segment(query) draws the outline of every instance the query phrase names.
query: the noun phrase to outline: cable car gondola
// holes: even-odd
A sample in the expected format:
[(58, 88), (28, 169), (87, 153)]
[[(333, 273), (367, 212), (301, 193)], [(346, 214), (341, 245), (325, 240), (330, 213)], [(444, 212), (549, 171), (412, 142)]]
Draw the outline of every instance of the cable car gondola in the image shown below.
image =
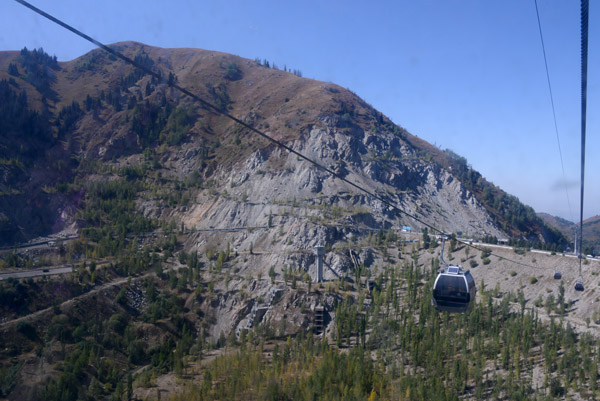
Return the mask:
[(581, 280), (577, 280), (574, 287), (576, 291), (584, 291), (584, 286), (582, 281)]
[(440, 261), (447, 267), (443, 272), (439, 273), (434, 283), (433, 292), (432, 303), (438, 311), (442, 311), (464, 313), (470, 309), (475, 299), (476, 291), (475, 281), (470, 272), (462, 270), (462, 266), (452, 265), (448, 265), (443, 258), (443, 253), (445, 237), (442, 237), (442, 248), (440, 254)]
[(553, 278), (556, 280), (560, 280), (562, 277), (562, 275), (560, 271), (556, 270), (555, 270)]
[(471, 307), (475, 299), (476, 291), (475, 281), (469, 271), (463, 271), (461, 266), (457, 266), (449, 265), (446, 270), (438, 274), (434, 284), (432, 303), (438, 311), (444, 311), (462, 313), (467, 312)]

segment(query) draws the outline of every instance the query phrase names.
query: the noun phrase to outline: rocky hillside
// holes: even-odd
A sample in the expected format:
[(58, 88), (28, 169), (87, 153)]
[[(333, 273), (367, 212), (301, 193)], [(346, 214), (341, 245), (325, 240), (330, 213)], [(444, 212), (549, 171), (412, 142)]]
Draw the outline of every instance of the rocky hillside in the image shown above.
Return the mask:
[[(434, 147), (397, 126), (352, 93), (333, 84), (309, 80), (253, 60), (202, 50), (154, 48), (132, 42), (113, 46), (165, 77), (167, 83), (147, 77), (98, 50), (64, 64), (40, 51), (0, 52), (0, 239), (6, 245), (53, 233), (54, 241), (0, 252), (0, 332), (0, 398), (60, 400), (95, 399), (396, 399), (400, 393), (407, 399), (532, 399), (537, 396), (590, 399), (598, 395), (598, 341), (593, 336), (600, 324), (595, 292), (597, 260), (585, 260), (582, 267), (571, 255), (490, 245), (490, 249), (447, 245), (446, 259), (471, 267), (479, 291), (471, 314), (444, 315), (434, 310), (430, 300), (442, 249), (434, 237), (417, 235), (424, 221), (441, 229), (487, 240), (504, 237), (516, 243), (561, 244), (563, 239), (516, 199), (485, 180), (460, 156)], [(168, 83), (176, 82), (341, 175), (394, 203), (420, 221), (387, 207), (217, 114), (179, 95)], [(325, 245), (325, 282), (314, 284), (314, 245)], [(583, 276), (586, 292), (576, 292), (571, 283)], [(57, 234), (78, 234), (76, 239), (61, 242)], [(28, 279), (13, 275), (32, 268), (36, 270)], [(397, 233), (400, 226), (411, 226), (412, 232)], [(552, 278), (558, 268), (565, 282)], [(58, 265), (73, 272), (60, 275)]]
[[(365, 231), (407, 226), (418, 232), (424, 226), (405, 214), (389, 208), (252, 133), (222, 115), (191, 101), (167, 84), (175, 82), (307, 156), (335, 170), (339, 174), (398, 205), (401, 210), (439, 229), (475, 237), (492, 236), (562, 246), (565, 238), (542, 222), (535, 213), (473, 171), (464, 159), (450, 152), (443, 152), (402, 129), (351, 92), (334, 84), (306, 79), (287, 71), (269, 68), (268, 64), (217, 52), (194, 49), (161, 49), (127, 41), (112, 46), (166, 78), (160, 82), (98, 49), (72, 61), (60, 63), (40, 50), (0, 53), (1, 106), (0, 213), (0, 242), (7, 245), (58, 232), (77, 232), (95, 241), (105, 234), (137, 234), (169, 224), (191, 230), (260, 227), (279, 227), (279, 231), (250, 230), (229, 239), (237, 250), (266, 245), (281, 249), (305, 249), (319, 242), (329, 244), (351, 240)], [(200, 233), (187, 247), (212, 246), (210, 238)], [(126, 216), (116, 216), (105, 204), (116, 200)], [(108, 221), (117, 226), (106, 230)]]

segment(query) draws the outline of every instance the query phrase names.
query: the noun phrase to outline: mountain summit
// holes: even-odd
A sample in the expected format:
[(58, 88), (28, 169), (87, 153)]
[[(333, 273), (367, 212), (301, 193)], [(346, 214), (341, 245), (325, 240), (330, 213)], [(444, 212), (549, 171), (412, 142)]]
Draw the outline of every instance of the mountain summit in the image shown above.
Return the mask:
[[(550, 228), (528, 207), (485, 180), (454, 152), (442, 151), (398, 126), (353, 93), (332, 83), (302, 78), (298, 70), (278, 69), (265, 60), (250, 60), (228, 54), (196, 49), (165, 49), (125, 41), (111, 46), (166, 78), (159, 81), (99, 49), (69, 62), (60, 62), (40, 50), (0, 53), (0, 145), (2, 149), (0, 191), (0, 243), (8, 245), (59, 232), (77, 233), (98, 244), (102, 238), (141, 234), (171, 225), (186, 230), (247, 229), (229, 240), (232, 246), (245, 250), (260, 244), (282, 249), (303, 249), (319, 243), (332, 245), (366, 235), (370, 231), (409, 226), (414, 231), (422, 231), (424, 222), (446, 232), (460, 232), (463, 236), (503, 238), (561, 248), (566, 240), (557, 230)], [(212, 110), (186, 97), (168, 84), (175, 82), (203, 99), (401, 208), (404, 214), (390, 208)], [(190, 248), (213, 246), (218, 237), (198, 236), (187, 241)], [(277, 229), (254, 230), (253, 226)]]

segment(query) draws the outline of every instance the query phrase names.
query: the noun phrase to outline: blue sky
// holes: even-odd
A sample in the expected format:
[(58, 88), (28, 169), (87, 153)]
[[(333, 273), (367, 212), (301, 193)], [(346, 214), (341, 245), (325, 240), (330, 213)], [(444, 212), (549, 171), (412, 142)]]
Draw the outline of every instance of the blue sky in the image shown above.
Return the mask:
[[(579, 219), (580, 143), (580, 37), (579, 2), (574, 0), (538, 0), (554, 99), (565, 174), (562, 170), (535, 10), (534, 0), (476, 0), (316, 1), (241, 1), (150, 1), (128, 0), (114, 1), (30, 0), (34, 4), (104, 43), (134, 40), (161, 47), (191, 47), (227, 52), (251, 59), (258, 58), (302, 71), (304, 77), (333, 82), (351, 90), (410, 132), (443, 149), (449, 148), (462, 156), (486, 178), (540, 212), (546, 212), (574, 221)], [(71, 60), (92, 49), (92, 45), (11, 0), (0, 2), (0, 51), (42, 47), (60, 60)], [(591, 3), (590, 11), (587, 143), (584, 218), (600, 214), (600, 168), (599, 109), (600, 9)]]

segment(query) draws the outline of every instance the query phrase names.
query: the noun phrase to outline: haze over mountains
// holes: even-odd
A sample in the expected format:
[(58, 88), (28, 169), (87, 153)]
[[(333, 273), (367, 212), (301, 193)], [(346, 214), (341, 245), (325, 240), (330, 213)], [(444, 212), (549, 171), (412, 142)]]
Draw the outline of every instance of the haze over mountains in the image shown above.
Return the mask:
[[(2, 204), (2, 242), (6, 245), (65, 230), (76, 231), (91, 224), (80, 217), (89, 183), (126, 176), (161, 187), (159, 194), (139, 191), (135, 207), (143, 216), (182, 223), (188, 228), (264, 225), (280, 204), (301, 204), (304, 209), (338, 206), (346, 211), (354, 229), (364, 223), (376, 228), (406, 225), (420, 231), (422, 224), (373, 200), (240, 127), (222, 115), (202, 108), (164, 83), (160, 83), (98, 49), (64, 64), (38, 51), (25, 51), (0, 54), (0, 77), (3, 83), (4, 111), (12, 117), (3, 122)], [(291, 72), (270, 68), (267, 60), (248, 60), (226, 54), (193, 49), (161, 49), (126, 41), (114, 47), (225, 110), (368, 189), (382, 195), (408, 213), (441, 230), (472, 236), (491, 236), (559, 246), (566, 240), (542, 222), (533, 211), (485, 180), (462, 157), (436, 148), (394, 124), (351, 92), (336, 85), (302, 78)], [(111, 167), (112, 173), (96, 171), (98, 163)], [(170, 196), (180, 198), (185, 194), (185, 201), (167, 201)]]
[[(594, 216), (583, 221), (583, 250), (585, 254), (600, 254), (600, 216)], [(538, 216), (544, 220), (548, 224), (560, 230), (565, 237), (569, 238), (571, 242), (574, 242), (574, 237), (575, 233), (579, 228), (579, 223), (574, 223), (556, 216), (552, 216), (545, 213), (538, 213)]]

